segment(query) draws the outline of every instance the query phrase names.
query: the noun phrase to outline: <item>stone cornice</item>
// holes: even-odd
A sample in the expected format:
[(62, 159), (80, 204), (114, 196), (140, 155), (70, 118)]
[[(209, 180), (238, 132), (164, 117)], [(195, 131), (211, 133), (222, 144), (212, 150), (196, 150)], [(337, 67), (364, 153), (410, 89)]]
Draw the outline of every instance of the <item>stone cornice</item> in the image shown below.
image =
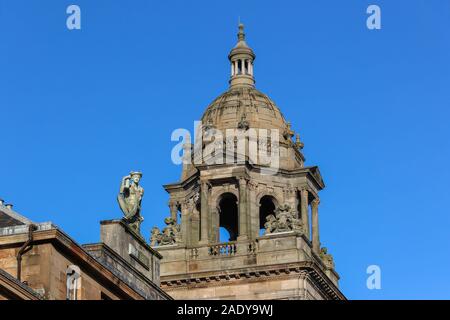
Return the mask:
[(183, 191), (187, 189), (191, 184), (196, 183), (196, 182), (200, 175), (198, 171), (196, 173), (192, 175), (188, 178), (183, 181), (172, 183), (164, 185), (163, 186), (166, 191), (170, 193), (172, 191)]
[(346, 298), (340, 291), (328, 278), (320, 268), (314, 262), (308, 261), (304, 262), (292, 263), (264, 266), (233, 269), (226, 271), (217, 271), (193, 273), (188, 275), (170, 276), (161, 277), (161, 287), (164, 289), (181, 289), (189, 287), (199, 287), (207, 285), (209, 287), (214, 285), (219, 286), (223, 286), (227, 282), (247, 281), (245, 282), (260, 281), (262, 277), (269, 279), (275, 279), (288, 278), (294, 275), (304, 277), (309, 277), (320, 289), (323, 294), (330, 300), (345, 300)]
[[(309, 166), (311, 167), (306, 167), (290, 170), (280, 168), (274, 175), (281, 176), (288, 178), (299, 177), (308, 177), (308, 180), (313, 183), (314, 187), (320, 190), (324, 189), (325, 185), (323, 179), (317, 166)], [(267, 167), (262, 166), (255, 164), (251, 164), (247, 162), (240, 164), (216, 164), (210, 165), (204, 164), (196, 166), (201, 170), (208, 170), (216, 168), (241, 168), (247, 170), (251, 172), (261, 172), (262, 169), (267, 169)], [(182, 182), (171, 184), (163, 185), (167, 192), (178, 189), (185, 190), (189, 184), (196, 180), (199, 176), (198, 172)]]

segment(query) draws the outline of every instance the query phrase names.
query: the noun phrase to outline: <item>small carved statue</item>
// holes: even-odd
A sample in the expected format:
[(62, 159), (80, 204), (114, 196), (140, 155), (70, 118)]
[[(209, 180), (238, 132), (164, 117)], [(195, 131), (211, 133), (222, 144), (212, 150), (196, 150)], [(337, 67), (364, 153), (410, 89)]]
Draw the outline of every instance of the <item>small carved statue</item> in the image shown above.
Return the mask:
[(150, 244), (152, 246), (156, 246), (161, 240), (161, 233), (159, 228), (155, 226), (156, 227), (153, 227), (151, 231)]
[(180, 225), (176, 223), (174, 219), (170, 217), (168, 217), (164, 220), (167, 226), (160, 232), (159, 228), (155, 227), (152, 229), (150, 241), (152, 246), (162, 245), (169, 245), (179, 243), (181, 240)]
[(320, 251), (320, 256), (326, 267), (330, 269), (334, 269), (334, 262), (333, 258), (331, 254), (328, 254), (327, 249), (326, 247), (322, 247)]
[(249, 129), (249, 123), (246, 119), (246, 117), (245, 112), (241, 117), (241, 119), (238, 124), (238, 129), (245, 130), (245, 131)]
[(144, 220), (140, 213), (141, 213), (141, 204), (144, 193), (144, 190), (139, 184), (142, 174), (141, 172), (130, 172), (130, 174), (122, 178), (119, 195), (117, 197), (120, 208), (124, 215), (124, 219), (129, 226), (140, 235), (140, 223)]
[(294, 212), (292, 212), (290, 206), (287, 204), (283, 204), (285, 205), (278, 206), (275, 211), (275, 215), (269, 215), (266, 217), (265, 230), (265, 234), (269, 234), (273, 233), (293, 231), (303, 231), (303, 226), (300, 220), (296, 218)]
[(269, 234), (273, 232), (276, 228), (276, 224), (277, 220), (274, 215), (270, 214), (271, 215), (266, 216), (266, 223), (264, 224), (265, 230), (265, 234)]
[(275, 212), (277, 220), (276, 232), (282, 232), (291, 231), (291, 228), (290, 223), (291, 219), (290, 206), (286, 204), (277, 207), (275, 211)]

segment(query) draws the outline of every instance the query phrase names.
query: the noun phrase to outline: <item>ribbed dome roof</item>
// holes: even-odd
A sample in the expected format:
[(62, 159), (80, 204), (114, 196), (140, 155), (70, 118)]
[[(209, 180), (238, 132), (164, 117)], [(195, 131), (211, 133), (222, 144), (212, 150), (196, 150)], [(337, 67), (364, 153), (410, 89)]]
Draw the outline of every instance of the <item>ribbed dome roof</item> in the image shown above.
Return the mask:
[(253, 87), (245, 86), (234, 88), (233, 87), (218, 97), (208, 106), (201, 119), (203, 124), (220, 130), (229, 129), (235, 129), (244, 125), (248, 128), (263, 129), (279, 129), (281, 135), (289, 127), (279, 109), (269, 97)]

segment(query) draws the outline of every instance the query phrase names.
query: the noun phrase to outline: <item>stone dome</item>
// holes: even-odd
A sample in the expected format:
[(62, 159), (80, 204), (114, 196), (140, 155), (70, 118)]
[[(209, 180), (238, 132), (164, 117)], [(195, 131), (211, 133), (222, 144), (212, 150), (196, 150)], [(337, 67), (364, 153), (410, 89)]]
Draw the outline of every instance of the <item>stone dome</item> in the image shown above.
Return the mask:
[(238, 42), (230, 52), (228, 56), (231, 66), (230, 85), (229, 89), (218, 97), (208, 106), (201, 119), (202, 123), (205, 128), (214, 128), (222, 131), (224, 135), (226, 129), (278, 129), (281, 138), (280, 143), (286, 142), (285, 136), (290, 139), (292, 137), (290, 128), (279, 109), (269, 97), (255, 88), (255, 83), (253, 71), (253, 65), (256, 56), (245, 40), (244, 25), (239, 23), (239, 31), (237, 35)]
[[(290, 170), (303, 167), (304, 159), (302, 152), (303, 144), (297, 134), (294, 143), (293, 138), (295, 134), (277, 106), (268, 96), (255, 88), (254, 67), (255, 54), (245, 41), (244, 25), (239, 24), (238, 42), (228, 55), (230, 62), (231, 70), (228, 90), (220, 95), (209, 104), (201, 118), (202, 132), (204, 138), (200, 148), (194, 149), (194, 158), (203, 159), (205, 150), (214, 154), (215, 146), (222, 147), (224, 142), (227, 146), (231, 139), (236, 139), (235, 131), (227, 133), (227, 129), (235, 130), (240, 129), (247, 133), (246, 139), (256, 139), (259, 151), (266, 149), (271, 154), (279, 154), (279, 168)], [(182, 177), (187, 178), (196, 169), (190, 167), (185, 169)], [(214, 130), (219, 130), (223, 140), (216, 140)], [(249, 142), (244, 152), (249, 153)], [(259, 129), (267, 129), (266, 133)], [(232, 145), (237, 146), (233, 140)], [(214, 148), (206, 148), (214, 145)]]
[(208, 106), (201, 119), (202, 123), (207, 126), (212, 126), (217, 129), (221, 130), (241, 128), (268, 129), (279, 129), (281, 136), (288, 129), (288, 125), (280, 110), (268, 96), (251, 86), (239, 86), (232, 87), (218, 97)]

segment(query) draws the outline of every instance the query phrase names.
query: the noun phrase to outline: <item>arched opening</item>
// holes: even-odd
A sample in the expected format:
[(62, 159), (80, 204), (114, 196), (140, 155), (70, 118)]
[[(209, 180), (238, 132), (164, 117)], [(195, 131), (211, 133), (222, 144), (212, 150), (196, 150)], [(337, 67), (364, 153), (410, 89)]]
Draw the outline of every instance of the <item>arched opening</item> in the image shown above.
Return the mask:
[(225, 231), (219, 230), (220, 235), (219, 236), (221, 240), (227, 236), (226, 232), (229, 234), (229, 238), (223, 240), (228, 241), (233, 241), (237, 239), (238, 233), (238, 211), (237, 198), (234, 194), (230, 193), (226, 193), (222, 195), (218, 205), (219, 209), (219, 228), (227, 230)]
[(182, 215), (181, 212), (181, 206), (179, 205), (177, 205), (177, 214), (176, 212), (177, 218), (177, 223), (180, 224), (181, 224)]
[(264, 234), (265, 230), (266, 217), (272, 214), (273, 215), (275, 214), (276, 202), (276, 200), (271, 196), (266, 195), (261, 198), (259, 204), (259, 213), (260, 225), (259, 223), (260, 230), (259, 234), (262, 235)]

